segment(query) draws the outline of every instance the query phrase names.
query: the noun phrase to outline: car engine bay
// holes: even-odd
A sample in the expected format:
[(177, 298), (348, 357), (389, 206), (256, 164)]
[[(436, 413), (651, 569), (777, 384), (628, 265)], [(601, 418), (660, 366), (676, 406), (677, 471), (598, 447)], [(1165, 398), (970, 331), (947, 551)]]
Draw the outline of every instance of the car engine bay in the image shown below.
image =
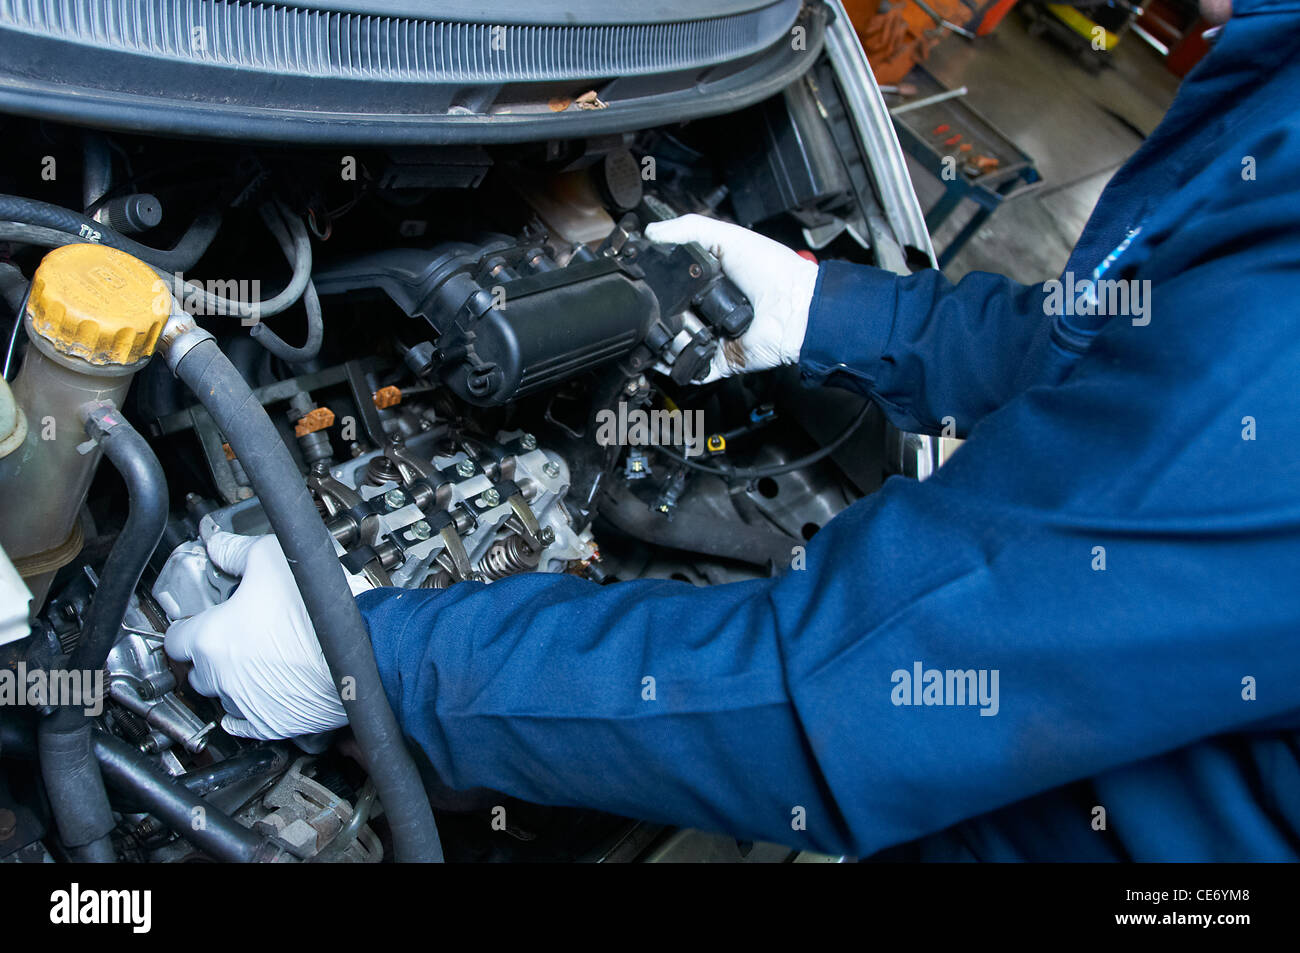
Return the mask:
[[(195, 692), (162, 647), (168, 625), (228, 600), (239, 582), (211, 561), (202, 541), (214, 531), (280, 536), (332, 668), (358, 645), (353, 594), (372, 587), (443, 588), (530, 573), (571, 573), (601, 585), (654, 577), (707, 586), (781, 573), (825, 523), (894, 473), (923, 478), (936, 459), (933, 440), (895, 431), (869, 403), (844, 390), (803, 387), (795, 367), (705, 383), (714, 356), (748, 330), (754, 308), (704, 247), (649, 242), (645, 226), (692, 211), (742, 223), (819, 259), (842, 258), (905, 271), (929, 259), (892, 233), (835, 73), (825, 56), (781, 94), (723, 116), (623, 132), (528, 142), (355, 148), (184, 140), (0, 115), (8, 147), (0, 169), (0, 308), (7, 332), (0, 442), (0, 520), (5, 600), (32, 598), (6, 617), (0, 667), (17, 674), (99, 671), (105, 694), (92, 706), (0, 705), (0, 859), (179, 862), (203, 859), (367, 863), (388, 860), (789, 860), (793, 852), (586, 811), (514, 802), (495, 792), (448, 790), (404, 754), (390, 714), (349, 708), (350, 728), (284, 742), (253, 742), (222, 731), (220, 703)], [(88, 250), (128, 255), (165, 282), (168, 312), (135, 343), (79, 313), (78, 281), (128, 286), (136, 273), (78, 258)], [(84, 761), (102, 775), (106, 802), (85, 808), (98, 791)], [(44, 328), (39, 315), (59, 312), (75, 329)], [(493, 807), (509, 802), (509, 825), (493, 825)], [(424, 836), (436, 817), (437, 857)]]

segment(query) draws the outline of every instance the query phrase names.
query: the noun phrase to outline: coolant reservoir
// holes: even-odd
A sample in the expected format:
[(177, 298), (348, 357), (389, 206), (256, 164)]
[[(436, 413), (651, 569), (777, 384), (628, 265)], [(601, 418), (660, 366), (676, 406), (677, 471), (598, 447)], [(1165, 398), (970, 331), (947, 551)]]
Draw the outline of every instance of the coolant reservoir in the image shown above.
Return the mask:
[(120, 405), (135, 373), (150, 359), (173, 302), (167, 286), (146, 264), (123, 252), (91, 243), (59, 247), (45, 256), (34, 275), (23, 320), (30, 344), (11, 389), (25, 416), (27, 433), (22, 442), (0, 458), (0, 542), (33, 593), (33, 612), (42, 604), (55, 571), (75, 558), (82, 546), (82, 532), (77, 518), (100, 457), (99, 448), (89, 445), (78, 410), (88, 401), (108, 399)]

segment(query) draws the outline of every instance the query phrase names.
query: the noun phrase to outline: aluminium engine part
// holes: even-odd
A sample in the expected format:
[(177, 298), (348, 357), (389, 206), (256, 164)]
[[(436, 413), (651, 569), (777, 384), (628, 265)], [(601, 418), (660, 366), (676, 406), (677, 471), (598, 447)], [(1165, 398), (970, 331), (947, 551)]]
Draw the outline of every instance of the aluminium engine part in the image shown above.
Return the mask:
[(236, 819), (264, 835), (300, 860), (311, 860), (333, 846), (329, 859), (338, 862), (377, 863), (383, 859), (383, 848), (379, 838), (365, 822), (373, 794), (364, 802), (360, 796), (355, 807), (312, 776), (314, 758), (301, 756), (263, 797), (237, 814)]
[[(596, 549), (588, 533), (576, 534), (562, 505), (570, 483), (567, 461), (537, 446), (530, 436), (517, 432), (498, 434), (501, 461), (488, 463), (491, 474), (462, 450), (449, 457), (423, 456), (435, 439), (432, 434), (417, 436), (399, 446), (363, 455), (333, 468), (331, 474), (344, 485), (352, 487), (367, 505), (379, 500), (373, 531), (376, 539), (389, 541), (400, 553), (400, 564), (383, 567), (392, 586), (419, 587), (443, 569), (454, 578), (479, 578), (481, 564), (492, 566), (488, 579), (503, 577), (505, 565), (488, 557), (494, 546), (509, 538), (527, 538), (539, 571), (562, 571), (570, 561), (588, 559)], [(397, 458), (399, 472), (405, 470), (403, 482), (366, 483), (372, 457), (381, 454)], [(366, 565), (356, 558), (343, 560), (350, 570), (358, 572)]]
[[(499, 434), (497, 443), (505, 452), (501, 462), (492, 464), (493, 477), (461, 450), (450, 456), (429, 455), (437, 436), (427, 432), (404, 442), (404, 459), (414, 462), (427, 459), (427, 473), (446, 475), (429, 480), (431, 494), (423, 498), (420, 485), (393, 479), (374, 482), (375, 460), (388, 458), (383, 450), (369, 452), (327, 470), (330, 487), (321, 494), (337, 551), (351, 575), (368, 577), (368, 584), (415, 588), (449, 583), (460, 574), (490, 582), (521, 571), (563, 572), (572, 562), (590, 559), (597, 551), (589, 531), (575, 532), (563, 504), (570, 482), (568, 464), (558, 455), (536, 446), (530, 435), (514, 432)], [(193, 540), (175, 547), (153, 584), (153, 596), (172, 620), (185, 617), (227, 600), (239, 581), (215, 568), (200, 541)], [(256, 497), (208, 513), (202, 518), (217, 530), (256, 535), (269, 529)], [(519, 492), (519, 498), (502, 494), (502, 469)], [(431, 522), (432, 514), (448, 513), (448, 522), (437, 532)], [(352, 504), (343, 510), (340, 498)]]
[(178, 684), (165, 656), (162, 634), (153, 630), (153, 622), (141, 608), (138, 596), (133, 596), (125, 614), (122, 634), (108, 654), (107, 667), (109, 698), (142, 720), (150, 731), (149, 736), (140, 740), (147, 751), (159, 751), (177, 744), (193, 754), (205, 749), (209, 733), (216, 727), (216, 721), (204, 722), (173, 693)]

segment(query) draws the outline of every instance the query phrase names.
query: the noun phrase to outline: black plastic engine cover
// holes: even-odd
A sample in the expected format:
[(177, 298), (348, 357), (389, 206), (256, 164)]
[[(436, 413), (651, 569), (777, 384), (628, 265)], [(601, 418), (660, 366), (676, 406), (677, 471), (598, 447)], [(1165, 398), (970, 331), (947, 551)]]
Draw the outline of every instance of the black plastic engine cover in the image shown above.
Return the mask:
[(473, 403), (496, 405), (559, 383), (583, 371), (627, 355), (643, 339), (660, 314), (655, 294), (644, 284), (633, 280), (615, 269), (603, 275), (583, 276), (576, 266), (549, 274), (545, 283), (528, 278), (504, 284), (500, 307), (490, 307), (471, 325), (473, 360), (461, 361), (447, 370), (443, 379), (459, 396)]
[(579, 246), (564, 267), (553, 260), (542, 238), (494, 236), (482, 244), (446, 243), (431, 249), (396, 249), (372, 253), (318, 271), (313, 279), (320, 294), (335, 294), (363, 288), (382, 288), (407, 314), (425, 319), (434, 333), (427, 366), (413, 368), (423, 376), (437, 376), (463, 400), (483, 406), (501, 405), (616, 360), (630, 374), (640, 373), (659, 361), (670, 367), (672, 378), (682, 384), (704, 378), (719, 341), (743, 334), (754, 315), (748, 301), (722, 273), (717, 262), (696, 245), (654, 245), (639, 234), (633, 217), (627, 217), (598, 251)]

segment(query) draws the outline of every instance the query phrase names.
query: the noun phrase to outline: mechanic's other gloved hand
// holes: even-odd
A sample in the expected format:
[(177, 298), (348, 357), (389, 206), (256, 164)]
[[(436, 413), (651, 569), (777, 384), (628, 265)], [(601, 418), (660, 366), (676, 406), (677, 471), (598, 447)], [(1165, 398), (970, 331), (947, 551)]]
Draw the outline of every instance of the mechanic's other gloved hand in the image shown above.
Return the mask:
[(807, 326), (808, 315), (818, 275), (818, 266), (789, 248), (748, 229), (697, 214), (691, 214), (646, 226), (645, 237), (660, 243), (698, 243), (718, 259), (725, 273), (748, 298), (755, 313), (750, 328), (738, 340), (718, 349), (706, 382), (739, 373), (768, 369), (798, 362)]
[(175, 660), (192, 662), (189, 684), (202, 695), (219, 698), (227, 713), (221, 724), (232, 735), (267, 740), (293, 737), (338, 728), (348, 721), (307, 612), (279, 542), (273, 535), (245, 536), (216, 531), (204, 535), (208, 555), (220, 570), (243, 579), (228, 601), (171, 625), (166, 633), (165, 650)]

